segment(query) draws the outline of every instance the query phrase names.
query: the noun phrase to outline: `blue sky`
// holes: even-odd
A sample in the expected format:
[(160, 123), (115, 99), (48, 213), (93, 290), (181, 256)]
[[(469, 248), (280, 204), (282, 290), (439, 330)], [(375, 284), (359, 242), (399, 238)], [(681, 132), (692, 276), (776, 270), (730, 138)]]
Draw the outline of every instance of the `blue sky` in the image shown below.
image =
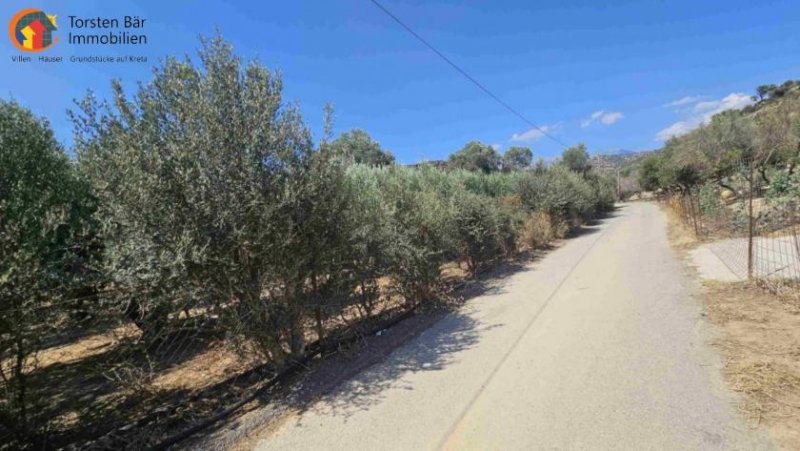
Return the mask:
[[(744, 106), (756, 85), (800, 78), (800, 3), (796, 1), (565, 1), (461, 1), (383, 0), (383, 4), (517, 110), (567, 144), (585, 142), (592, 152), (658, 148), (662, 138), (691, 129), (718, 110)], [(316, 138), (321, 134), (323, 105), (330, 101), (335, 107), (335, 133), (356, 127), (365, 129), (403, 162), (443, 158), (473, 138), (497, 146), (528, 145), (537, 157), (552, 158), (562, 147), (537, 133), (476, 88), (366, 0), (306, 1), (37, 1), (6, 0), (0, 6), (0, 17), (9, 18), (20, 8), (35, 7), (57, 15), (61, 42), (47, 51), (48, 55), (136, 54), (149, 56), (149, 64), (16, 64), (10, 58), (19, 53), (4, 35), (0, 47), (0, 96), (19, 101), (50, 120), (59, 139), (70, 146), (72, 130), (65, 111), (89, 89), (106, 98), (110, 78), (120, 78), (127, 87), (149, 79), (151, 67), (161, 56), (195, 54), (199, 35), (211, 35), (217, 28), (244, 58), (255, 58), (283, 73), (286, 99), (298, 102)], [(84, 17), (138, 15), (147, 19), (148, 46), (69, 46), (65, 41), (71, 15)]]

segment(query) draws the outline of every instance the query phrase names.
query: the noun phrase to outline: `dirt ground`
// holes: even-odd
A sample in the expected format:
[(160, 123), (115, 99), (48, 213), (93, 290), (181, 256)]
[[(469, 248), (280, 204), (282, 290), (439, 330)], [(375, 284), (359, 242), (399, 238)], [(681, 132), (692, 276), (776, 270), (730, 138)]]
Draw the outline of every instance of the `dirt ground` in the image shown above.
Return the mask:
[[(769, 287), (753, 282), (722, 282), (704, 281), (702, 285), (704, 305), (704, 315), (717, 329), (718, 334), (713, 344), (723, 355), (725, 380), (731, 389), (742, 395), (738, 408), (754, 427), (760, 425), (766, 425), (779, 449), (792, 450), (800, 449), (800, 286)], [(699, 244), (691, 231), (670, 213), (670, 239), (675, 249), (684, 256)]]
[(774, 292), (750, 283), (729, 283), (705, 282), (704, 287), (705, 310), (709, 320), (719, 328), (720, 334), (714, 345), (720, 349), (725, 359), (725, 379), (733, 390), (743, 395), (739, 408), (753, 424), (765, 424), (771, 432), (776, 443), (780, 448), (790, 450), (800, 449), (800, 300), (796, 294)]

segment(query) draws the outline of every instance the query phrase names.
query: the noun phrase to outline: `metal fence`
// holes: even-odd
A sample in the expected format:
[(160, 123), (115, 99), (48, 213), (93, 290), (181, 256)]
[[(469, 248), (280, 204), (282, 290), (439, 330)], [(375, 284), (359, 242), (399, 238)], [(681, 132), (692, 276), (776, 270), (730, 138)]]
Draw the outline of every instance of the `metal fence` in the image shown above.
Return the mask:
[[(232, 338), (236, 333), (224, 319), (224, 310), (236, 306), (203, 302), (170, 313), (166, 322), (157, 335), (146, 339), (131, 319), (129, 309), (109, 306), (103, 318), (94, 318), (81, 307), (82, 303), (100, 302), (96, 292), (83, 296), (74, 296), (61, 303), (44, 303), (19, 309), (4, 309), (4, 315), (34, 315), (36, 326), (22, 333), (20, 340), (32, 340), (35, 334), (39, 352), (18, 362), (11, 358), (0, 359), (0, 387), (2, 391), (0, 417), (0, 450), (29, 449), (105, 450), (110, 449), (164, 449), (227, 415), (256, 398), (319, 355), (331, 352), (385, 328), (410, 315), (416, 307), (388, 294), (381, 297), (367, 312), (355, 305), (328, 309), (318, 329), (309, 324), (306, 349), (302, 356), (290, 362), (268, 361)], [(62, 325), (81, 322), (83, 327), (70, 331)], [(17, 364), (25, 379), (13, 378)], [(35, 322), (20, 316), (20, 322)], [(67, 314), (82, 318), (65, 318)]]
[(666, 195), (661, 197), (681, 219), (736, 276), (743, 280), (760, 280), (772, 286), (793, 286), (800, 278), (800, 197), (796, 181), (800, 178), (783, 168), (761, 166), (750, 161), (744, 160), (735, 164), (731, 175), (722, 179)]

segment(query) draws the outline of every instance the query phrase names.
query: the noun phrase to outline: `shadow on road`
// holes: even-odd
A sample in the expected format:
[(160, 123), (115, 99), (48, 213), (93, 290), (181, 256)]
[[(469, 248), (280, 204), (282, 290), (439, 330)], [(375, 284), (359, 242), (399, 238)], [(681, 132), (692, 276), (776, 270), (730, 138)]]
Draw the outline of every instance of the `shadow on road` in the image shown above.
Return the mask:
[[(373, 405), (381, 402), (387, 389), (391, 388), (396, 389), (413, 390), (412, 386), (402, 381), (407, 374), (423, 371), (440, 371), (457, 359), (457, 354), (476, 345), (482, 332), (502, 325), (481, 325), (465, 314), (455, 312), (444, 317), (433, 327), (422, 333), (425, 339), (418, 339), (392, 353), (379, 365), (373, 365), (353, 378), (339, 385), (321, 398), (324, 402), (321, 408), (330, 415), (348, 417), (360, 410), (367, 410)], [(308, 408), (308, 403), (303, 408)]]
[[(311, 375), (302, 389), (296, 392), (292, 404), (302, 412), (309, 409), (318, 409), (325, 414), (348, 417), (358, 411), (367, 409), (384, 399), (384, 393), (388, 388), (413, 390), (412, 386), (404, 384), (403, 379), (407, 374), (423, 371), (439, 371), (456, 361), (460, 352), (476, 346), (485, 331), (503, 326), (503, 324), (484, 324), (469, 316), (469, 309), (458, 308), (471, 299), (481, 296), (492, 296), (504, 294), (508, 278), (522, 271), (531, 269), (531, 264), (546, 255), (551, 248), (525, 255), (515, 261), (504, 262), (481, 274), (479, 278), (468, 281), (458, 289), (459, 302), (447, 309), (429, 317), (418, 317), (394, 327), (380, 337), (370, 337), (351, 355), (337, 356), (320, 364), (320, 368)], [(613, 211), (583, 227), (573, 237), (597, 233), (602, 230), (605, 223), (621, 214), (622, 207), (617, 207)]]
[[(368, 410), (383, 401), (389, 389), (414, 390), (403, 381), (407, 375), (419, 372), (440, 371), (457, 361), (459, 353), (476, 346), (486, 331), (504, 326), (504, 324), (485, 324), (471, 317), (467, 302), (479, 296), (493, 296), (503, 294), (509, 278), (519, 272), (532, 269), (531, 263), (536, 262), (557, 246), (522, 255), (518, 260), (504, 262), (480, 274), (478, 278), (467, 281), (458, 288), (456, 294), (457, 301), (401, 322), (377, 336), (369, 336), (352, 348), (344, 349), (317, 362), (307, 371), (286, 382), (279, 391), (266, 394), (259, 401), (262, 406), (272, 405), (272, 414), (269, 409), (247, 423), (265, 424), (277, 412), (294, 409), (300, 413), (311, 410), (327, 415), (347, 418), (360, 411)], [(569, 238), (594, 234), (603, 229), (604, 223), (622, 214), (619, 207), (603, 217), (583, 227)], [(237, 421), (227, 425), (241, 434), (252, 426)], [(303, 416), (298, 416), (298, 426), (302, 426)]]

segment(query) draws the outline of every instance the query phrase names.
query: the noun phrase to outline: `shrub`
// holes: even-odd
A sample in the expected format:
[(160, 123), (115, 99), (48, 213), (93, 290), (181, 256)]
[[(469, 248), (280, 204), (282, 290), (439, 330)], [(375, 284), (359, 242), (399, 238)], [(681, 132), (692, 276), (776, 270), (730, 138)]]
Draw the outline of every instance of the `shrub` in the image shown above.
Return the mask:
[(40, 403), (48, 401), (35, 396), (33, 387), (28, 386), (28, 376), (36, 367), (35, 357), (42, 344), (68, 320), (58, 307), (73, 302), (73, 294), (85, 287), (93, 288), (93, 274), (89, 269), (93, 252), (91, 214), (93, 203), (87, 186), (79, 179), (72, 164), (54, 138), (48, 123), (33, 116), (30, 111), (13, 102), (0, 101), (0, 220), (0, 363), (0, 426), (9, 430), (20, 440), (31, 439), (45, 426), (35, 421)]
[(457, 252), (453, 231), (453, 224), (449, 211), (448, 197), (453, 189), (452, 182), (446, 174), (431, 168), (416, 169), (397, 167), (385, 169), (381, 182), (381, 189), (389, 209), (393, 212), (394, 227), (397, 232), (397, 250), (394, 261), (394, 273), (398, 281), (398, 289), (409, 303), (423, 302), (435, 299), (441, 288), (440, 266)]
[[(522, 226), (524, 219), (524, 214), (520, 207), (506, 204), (501, 199), (501, 203), (497, 205), (497, 237), (504, 257), (512, 257), (516, 255), (518, 251), (519, 232)], [(493, 202), (498, 202), (494, 198)]]
[(500, 257), (503, 253), (505, 240), (500, 238), (500, 213), (497, 203), (488, 198), (467, 192), (463, 192), (453, 198), (452, 208), (454, 227), (460, 251), (461, 258), (466, 262), (470, 272), (474, 274), (484, 265)]
[(351, 269), (354, 284), (357, 288), (356, 301), (365, 315), (372, 315), (374, 302), (378, 300), (380, 294), (378, 281), (381, 277), (390, 276), (397, 265), (401, 254), (401, 242), (402, 236), (396, 228), (394, 212), (381, 189), (381, 180), (387, 176), (387, 170), (370, 168), (363, 165), (355, 165), (348, 168), (346, 185), (351, 199), (347, 216), (352, 223), (350, 227), (350, 248), (349, 261), (353, 263)]
[(592, 187), (581, 175), (561, 166), (557, 166), (541, 173), (526, 173), (524, 177), (520, 178), (517, 185), (517, 193), (527, 209), (531, 211), (541, 210), (546, 212), (552, 217), (568, 221), (571, 227), (578, 227), (581, 223), (594, 217), (602, 207), (604, 198), (595, 194)]
[(395, 158), (390, 152), (381, 148), (380, 144), (372, 139), (367, 132), (359, 129), (354, 129), (344, 133), (331, 143), (331, 148), (337, 155), (341, 155), (349, 162), (371, 166), (385, 166), (394, 164)]
[(494, 148), (489, 145), (476, 141), (471, 141), (465, 145), (462, 149), (450, 155), (448, 162), (448, 166), (455, 169), (463, 169), (471, 171), (481, 171), (484, 173), (490, 173), (498, 170), (501, 157)]
[[(105, 242), (105, 270), (117, 290), (105, 300), (117, 311), (122, 311), (139, 326), (148, 342), (155, 342), (163, 335), (169, 313), (194, 306), (215, 310), (233, 324), (232, 329), (253, 337), (266, 357), (282, 360), (286, 347), (293, 356), (301, 353), (304, 345), (302, 324), (310, 298), (317, 296), (308, 280), (331, 273), (329, 268), (340, 263), (336, 254), (345, 234), (341, 229), (343, 170), (328, 153), (315, 152), (308, 132), (295, 108), (283, 104), (281, 79), (256, 62), (244, 66), (225, 42), (217, 38), (204, 41), (199, 53), (202, 67), (171, 58), (155, 71), (155, 77), (129, 101), (119, 83), (114, 83), (115, 100), (114, 109), (87, 97), (74, 119), (79, 133), (76, 142), (81, 168), (94, 184), (101, 201), (100, 214)], [(328, 286), (328, 278), (316, 283)]]
[(800, 172), (791, 174), (787, 171), (781, 171), (776, 174), (771, 183), (766, 194), (769, 199), (778, 199), (778, 198), (791, 196), (800, 197)]
[(529, 249), (539, 249), (544, 247), (556, 238), (556, 230), (551, 217), (546, 211), (537, 211), (527, 216), (524, 223), (520, 238), (521, 244)]

